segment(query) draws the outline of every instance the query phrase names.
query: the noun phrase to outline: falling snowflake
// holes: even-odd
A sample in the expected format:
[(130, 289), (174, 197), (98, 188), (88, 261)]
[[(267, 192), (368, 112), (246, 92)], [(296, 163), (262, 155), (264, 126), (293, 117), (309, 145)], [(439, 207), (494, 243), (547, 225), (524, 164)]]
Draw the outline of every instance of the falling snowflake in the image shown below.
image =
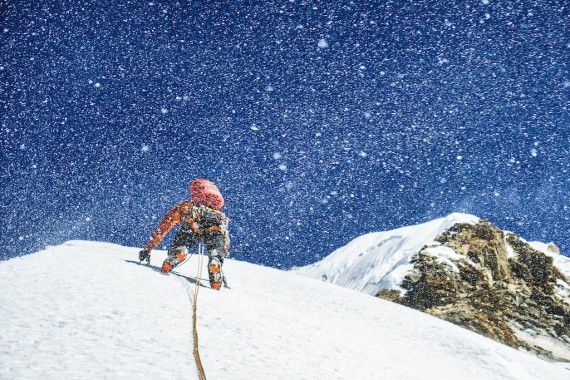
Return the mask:
[(326, 48), (330, 47), (329, 46), (328, 42), (324, 39), (320, 39), (318, 42), (318, 47), (322, 49)]

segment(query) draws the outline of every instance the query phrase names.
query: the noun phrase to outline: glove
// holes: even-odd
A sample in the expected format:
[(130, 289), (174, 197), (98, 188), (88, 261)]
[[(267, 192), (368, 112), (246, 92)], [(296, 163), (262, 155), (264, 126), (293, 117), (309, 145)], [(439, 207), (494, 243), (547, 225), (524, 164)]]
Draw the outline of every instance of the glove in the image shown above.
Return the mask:
[(149, 251), (142, 249), (139, 253), (139, 261), (143, 262), (143, 261), (147, 260), (150, 264), (150, 251)]

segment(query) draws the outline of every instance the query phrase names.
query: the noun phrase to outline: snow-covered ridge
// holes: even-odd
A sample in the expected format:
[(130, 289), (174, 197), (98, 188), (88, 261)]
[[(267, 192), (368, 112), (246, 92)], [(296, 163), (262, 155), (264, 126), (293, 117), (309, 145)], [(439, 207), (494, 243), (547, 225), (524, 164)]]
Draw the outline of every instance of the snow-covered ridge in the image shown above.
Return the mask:
[(413, 268), (410, 262), (411, 258), (418, 253), (424, 245), (436, 244), (433, 240), (439, 235), (457, 223), (476, 224), (480, 219), (473, 215), (458, 213), (453, 213), (448, 216), (425, 223), (382, 232), (371, 233), (358, 237), (345, 246), (341, 247), (319, 262), (305, 267), (294, 269), (301, 274), (372, 295), (378, 294), (379, 289), (404, 291), (400, 286), (403, 279)]
[(570, 259), (560, 255), (559, 250), (554, 243), (527, 242), (514, 233), (503, 231), (486, 220), (463, 214), (452, 214), (445, 218), (415, 226), (365, 235), (354, 240), (316, 264), (297, 269), (298, 273), (405, 305), (449, 321), (516, 348), (525, 347), (555, 360), (570, 361), (570, 336), (567, 332), (567, 317), (570, 312)]
[[(231, 288), (217, 292), (201, 286), (198, 299), (198, 326), (200, 355), (208, 378), (237, 380), (322, 378), (327, 379), (487, 379), (568, 379), (568, 371), (564, 365), (543, 361), (530, 354), (507, 347), (454, 325), (406, 307), (291, 273), (227, 259), (224, 270)], [(137, 262), (138, 248), (128, 248), (106, 243), (72, 241), (40, 252), (0, 263), (0, 379), (155, 379), (198, 379), (192, 351), (192, 310), (188, 290), (198, 269), (198, 258), (194, 256), (182, 267), (177, 269), (183, 277), (174, 275), (165, 276)], [(154, 251), (151, 264), (159, 265), (166, 255), (164, 251)]]

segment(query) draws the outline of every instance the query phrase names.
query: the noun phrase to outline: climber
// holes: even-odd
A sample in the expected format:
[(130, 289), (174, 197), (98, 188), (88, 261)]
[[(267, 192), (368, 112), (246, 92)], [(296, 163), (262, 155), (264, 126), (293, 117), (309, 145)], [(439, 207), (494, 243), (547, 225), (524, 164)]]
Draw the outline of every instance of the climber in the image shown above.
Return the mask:
[(224, 258), (228, 255), (229, 246), (228, 219), (221, 210), (224, 203), (224, 199), (215, 184), (205, 179), (198, 179), (191, 182), (190, 187), (191, 199), (177, 204), (166, 214), (157, 228), (152, 234), (147, 244), (139, 254), (140, 262), (147, 260), (150, 264), (150, 253), (162, 240), (167, 233), (176, 225), (181, 223), (180, 229), (175, 236), (173, 242), (168, 250), (168, 255), (162, 266), (161, 271), (166, 274), (186, 259), (189, 251), (195, 244), (203, 242), (207, 249), (209, 258), (208, 265), (210, 285), (213, 289), (220, 290), (222, 278), (221, 270)]

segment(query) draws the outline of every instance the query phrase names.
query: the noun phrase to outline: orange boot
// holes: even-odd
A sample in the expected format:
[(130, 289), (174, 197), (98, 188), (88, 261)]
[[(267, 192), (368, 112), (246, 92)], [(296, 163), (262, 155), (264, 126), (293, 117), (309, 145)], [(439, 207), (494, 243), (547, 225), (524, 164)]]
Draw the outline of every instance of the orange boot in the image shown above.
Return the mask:
[(182, 251), (181, 251), (177, 253), (175, 257), (168, 257), (164, 262), (161, 269), (161, 272), (166, 273), (170, 272), (172, 269), (185, 260), (187, 256), (186, 252)]
[(170, 260), (171, 259), (166, 259), (163, 263), (161, 270), (162, 273), (167, 273), (171, 271), (172, 270), (174, 266)]
[(216, 258), (215, 258), (210, 261), (209, 268), (209, 276), (211, 288), (216, 290), (220, 290), (221, 286), (221, 266), (219, 262)]

